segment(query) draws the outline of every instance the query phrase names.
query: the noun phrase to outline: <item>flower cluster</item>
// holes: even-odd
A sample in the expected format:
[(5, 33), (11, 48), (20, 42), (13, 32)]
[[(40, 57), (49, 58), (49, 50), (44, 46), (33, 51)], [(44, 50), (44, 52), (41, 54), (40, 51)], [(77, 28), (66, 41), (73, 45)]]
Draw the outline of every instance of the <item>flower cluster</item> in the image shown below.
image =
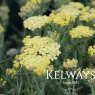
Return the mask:
[(89, 46), (88, 51), (89, 56), (93, 57), (94, 55), (95, 57), (95, 45), (93, 46)]
[(68, 26), (70, 23), (71, 22), (74, 20), (72, 16), (70, 16), (64, 12), (60, 12), (56, 13), (52, 12), (49, 17), (49, 22), (57, 25), (64, 26)]
[(93, 36), (95, 32), (95, 31), (87, 26), (76, 26), (78, 27), (74, 28), (73, 29), (69, 31), (69, 33), (71, 37), (71, 38), (75, 39), (73, 38), (88, 38)]
[(80, 21), (86, 21), (87, 22), (95, 20), (95, 8), (91, 8), (87, 6), (88, 7), (84, 7), (81, 12), (80, 17), (79, 16)]
[(51, 32), (50, 37), (51, 38), (55, 41), (58, 41), (60, 38), (60, 32), (59, 34), (56, 30), (53, 32)]
[(32, 70), (38, 74), (38, 75), (45, 74), (47, 69), (51, 69), (53, 67), (50, 65), (50, 61), (52, 61), (58, 58), (56, 57), (59, 56), (60, 52), (59, 50), (60, 46), (57, 42), (55, 42), (50, 38), (46, 37), (42, 37), (42, 38), (39, 36), (35, 36), (34, 38), (30, 38), (30, 36), (26, 36), (28, 37), (24, 38), (23, 43), (24, 41), (24, 46), (21, 50), (21, 54), (20, 54), (16, 56), (16, 61), (15, 59), (14, 64), (20, 64), (20, 65), (25, 67), (26, 69), (31, 70)]
[(22, 17), (26, 17), (28, 15), (26, 14), (33, 13), (33, 11), (40, 9), (42, 3), (46, 3), (50, 1), (48, 0), (28, 0), (25, 5), (21, 7), (19, 15)]
[(70, 68), (74, 68), (77, 67), (78, 61), (78, 60), (74, 58), (72, 59), (68, 59), (65, 61), (63, 61), (63, 67), (68, 68), (66, 69)]
[(70, 15), (71, 16), (75, 17), (76, 18), (79, 14), (81, 11), (83, 7), (84, 9), (84, 5), (78, 2), (71, 2), (68, 4), (63, 6), (56, 11), (62, 11)]
[(40, 28), (48, 23), (48, 17), (46, 16), (33, 16), (29, 18), (24, 21), (24, 27), (29, 29), (30, 30), (34, 31), (35, 29), (39, 29)]

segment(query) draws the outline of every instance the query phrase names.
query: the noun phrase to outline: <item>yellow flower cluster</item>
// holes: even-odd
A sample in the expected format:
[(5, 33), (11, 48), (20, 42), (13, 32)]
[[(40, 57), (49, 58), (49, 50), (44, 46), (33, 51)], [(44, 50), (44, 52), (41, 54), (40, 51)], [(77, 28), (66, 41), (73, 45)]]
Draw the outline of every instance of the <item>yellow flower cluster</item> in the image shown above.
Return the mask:
[(70, 22), (74, 20), (73, 18), (64, 12), (52, 13), (54, 12), (52, 12), (49, 17), (49, 22), (54, 24), (62, 26), (66, 26), (70, 24)]
[(0, 78), (0, 87), (5, 86), (7, 82), (1, 77)]
[(19, 15), (22, 17), (26, 17), (28, 13), (31, 13), (29, 12), (33, 13), (35, 10), (40, 9), (41, 5), (42, 4), (44, 4), (50, 1), (48, 0), (28, 0), (24, 6), (20, 9), (20, 11)]
[(95, 31), (87, 26), (77, 26), (77, 27), (72, 29), (72, 30), (69, 31), (69, 33), (72, 39), (73, 38), (85, 38), (92, 37), (94, 35)]
[(92, 75), (92, 74), (95, 75), (95, 68), (85, 68), (87, 69), (83, 69), (82, 74), (83, 78), (88, 80), (90, 82), (95, 82), (95, 80)]
[(51, 38), (55, 41), (58, 41), (60, 37), (60, 32), (59, 34), (56, 30), (53, 32), (51, 32), (50, 37)]
[(63, 67), (67, 68), (66, 69), (70, 68), (74, 68), (77, 67), (78, 61), (78, 60), (74, 58), (72, 59), (68, 59), (65, 61), (63, 61)]
[(87, 22), (95, 20), (95, 8), (91, 8), (87, 6), (88, 7), (84, 7), (81, 12), (80, 17), (79, 16), (80, 21), (86, 21)]
[(6, 74), (12, 77), (13, 78), (17, 73), (17, 68), (16, 70), (13, 66), (13, 68), (7, 68), (6, 70)]
[(56, 11), (62, 11), (70, 15), (71, 16), (75, 17), (76, 18), (79, 14), (80, 13), (82, 8), (84, 8), (84, 5), (78, 2), (71, 2), (68, 4), (63, 6)]
[(93, 46), (89, 46), (88, 51), (89, 56), (94, 57), (95, 55), (95, 45)]
[(2, 26), (1, 25), (0, 23), (0, 32), (3, 32), (4, 30)]
[(18, 14), (22, 17), (27, 15), (25, 14), (27, 14), (33, 10), (34, 10), (38, 9), (40, 4), (42, 0), (28, 0), (24, 6), (20, 9), (20, 13)]
[(7, 68), (6, 70), (6, 74), (12, 77), (13, 78), (15, 78), (19, 68), (20, 68), (20, 64), (16, 61), (12, 62), (14, 63), (12, 68)]
[(34, 31), (35, 29), (39, 29), (40, 28), (48, 23), (48, 17), (46, 16), (33, 16), (29, 18), (24, 21), (24, 27), (30, 30)]
[(16, 56), (16, 61), (15, 59), (14, 64), (21, 64), (19, 65), (23, 66), (28, 70), (34, 70), (32, 71), (38, 74), (38, 75), (42, 75), (46, 73), (46, 70), (54, 68), (50, 65), (50, 61), (52, 61), (58, 58), (56, 57), (59, 56), (60, 52), (59, 50), (60, 46), (57, 42), (54, 42), (51, 38), (45, 37), (35, 36), (34, 38), (30, 38), (30, 36), (26, 36), (26, 39), (25, 37), (23, 41), (24, 45), (24, 46), (21, 50), (21, 54), (20, 54)]

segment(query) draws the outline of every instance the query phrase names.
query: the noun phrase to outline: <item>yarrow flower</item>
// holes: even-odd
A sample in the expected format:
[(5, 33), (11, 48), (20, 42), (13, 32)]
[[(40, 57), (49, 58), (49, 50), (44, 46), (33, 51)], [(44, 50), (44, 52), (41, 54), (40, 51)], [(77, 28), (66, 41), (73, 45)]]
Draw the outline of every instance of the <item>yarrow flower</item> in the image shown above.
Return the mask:
[(63, 61), (63, 67), (67, 68), (65, 69), (72, 68), (76, 68), (78, 63), (78, 60), (74, 58), (72, 59), (68, 59), (65, 61)]
[(87, 6), (88, 7), (84, 7), (81, 12), (80, 17), (79, 16), (80, 21), (86, 21), (87, 22), (95, 20), (95, 8), (91, 8)]
[(66, 12), (62, 12), (54, 13), (52, 12), (49, 16), (49, 22), (54, 24), (62, 26), (66, 26), (70, 24), (70, 22), (74, 21), (73, 20), (72, 17), (65, 13)]
[(73, 16), (75, 18), (78, 16), (82, 9), (83, 7), (84, 9), (84, 5), (78, 2), (71, 2), (68, 4), (63, 6), (56, 11), (62, 11), (70, 15), (71, 16)]
[(72, 39), (73, 37), (73, 39), (76, 38), (88, 38), (93, 36), (95, 32), (94, 30), (87, 26), (78, 26), (69, 31), (69, 33)]
[(24, 43), (24, 47), (21, 49), (21, 53), (20, 54), (16, 56), (16, 58), (14, 62), (14, 64), (21, 64), (19, 65), (23, 66), (28, 70), (34, 70), (32, 71), (38, 74), (38, 75), (42, 75), (46, 73), (46, 70), (51, 69), (52, 69), (52, 65), (50, 65), (50, 61), (52, 61), (56, 59), (57, 59), (58, 55), (59, 57), (60, 51), (59, 52), (60, 45), (56, 42), (54, 42), (51, 38), (45, 37), (35, 36), (34, 38), (30, 38), (30, 36), (26, 36), (28, 37), (24, 38), (23, 43)]
[(30, 30), (34, 31), (36, 29), (42, 28), (41, 27), (46, 25), (48, 22), (48, 17), (46, 16), (33, 16), (31, 17), (30, 17), (24, 21), (24, 27)]
[(51, 38), (55, 41), (58, 41), (60, 38), (60, 32), (59, 34), (56, 30), (53, 32), (51, 32), (50, 37)]
[(95, 45), (93, 46), (89, 46), (88, 51), (89, 56), (94, 57), (95, 55)]
[(27, 14), (33, 10), (34, 10), (38, 9), (40, 4), (42, 0), (28, 0), (24, 6), (22, 7), (21, 7), (19, 15), (22, 17), (26, 16)]
[(28, 0), (25, 4), (25, 5), (21, 7), (19, 15), (22, 17), (24, 17), (28, 16), (29, 13), (35, 13), (33, 12), (40, 9), (42, 5), (40, 4), (45, 4), (51, 0)]

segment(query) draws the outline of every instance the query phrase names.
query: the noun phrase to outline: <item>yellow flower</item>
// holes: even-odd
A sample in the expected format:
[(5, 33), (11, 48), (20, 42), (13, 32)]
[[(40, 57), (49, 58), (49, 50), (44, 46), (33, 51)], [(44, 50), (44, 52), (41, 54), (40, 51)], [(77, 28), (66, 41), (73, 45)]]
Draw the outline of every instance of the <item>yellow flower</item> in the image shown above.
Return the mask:
[(1, 25), (0, 23), (0, 32), (3, 32), (4, 30), (2, 26)]
[(66, 69), (70, 68), (74, 68), (77, 67), (78, 61), (78, 60), (74, 58), (72, 59), (68, 59), (65, 61), (63, 61), (63, 67), (68, 68)]
[(14, 63), (15, 64), (14, 67), (18, 67), (18, 65), (16, 64), (18, 64), (25, 67), (27, 70), (31, 70), (36, 73), (36, 74), (41, 75), (45, 74), (47, 69), (48, 69), (52, 66), (50, 66), (50, 61), (52, 61), (56, 59), (57, 59), (58, 55), (59, 57), (60, 51), (59, 52), (60, 45), (56, 42), (54, 42), (51, 38), (45, 37), (35, 36), (34, 38), (30, 38), (30, 36), (26, 36), (23, 41), (24, 45), (21, 50), (21, 53), (20, 54), (16, 56)]
[(51, 32), (50, 37), (51, 38), (55, 41), (58, 41), (60, 37), (60, 32), (59, 34), (56, 30), (53, 32)]
[(45, 75), (47, 70), (53, 70), (53, 66), (51, 65), (49, 65), (42, 63), (36, 66), (35, 67), (34, 71), (37, 75), (42, 76), (40, 75)]
[(89, 56), (94, 57), (95, 55), (95, 45), (93, 46), (89, 46), (88, 51)]
[(84, 6), (82, 3), (78, 2), (70, 2), (68, 5), (74, 8), (78, 9), (82, 9)]
[(6, 69), (6, 74), (12, 77), (13, 77), (17, 74), (17, 70), (13, 68), (10, 68)]
[(21, 7), (19, 15), (22, 17), (26, 16), (27, 14), (33, 10), (35, 10), (39, 8), (40, 6), (40, 4), (42, 0), (28, 0), (25, 5)]
[(5, 81), (1, 76), (0, 79), (0, 87), (2, 87), (6, 85), (7, 81)]
[(71, 21), (73, 21), (72, 17), (67, 14), (64, 12), (61, 12), (57, 13), (51, 13), (49, 17), (49, 22), (52, 23), (57, 24), (55, 25), (65, 26), (69, 25)]
[(48, 22), (48, 17), (46, 16), (33, 16), (29, 18), (24, 21), (24, 27), (30, 30), (34, 31), (36, 29), (42, 28), (41, 27), (46, 25)]
[(29, 15), (29, 13), (33, 14), (36, 10), (38, 10), (42, 7), (42, 3), (43, 5), (50, 1), (51, 0), (27, 0), (27, 1), (24, 6), (21, 7), (19, 15), (23, 18), (24, 17), (30, 16)]
[(70, 31), (69, 32), (69, 33), (72, 39), (73, 37), (73, 39), (76, 38), (88, 38), (93, 36), (95, 32), (93, 32), (95, 31), (90, 28), (86, 26), (76, 26), (78, 27), (74, 28)]
[(71, 2), (69, 3), (70, 4), (64, 5), (56, 11), (62, 11), (73, 17), (74, 17), (74, 19), (78, 16), (81, 11), (81, 10), (84, 6), (84, 5), (78, 2)]
[(86, 8), (85, 6), (81, 12), (81, 13), (80, 18), (79, 16), (80, 21), (86, 21), (87, 22), (95, 20), (95, 8), (91, 8), (87, 6)]

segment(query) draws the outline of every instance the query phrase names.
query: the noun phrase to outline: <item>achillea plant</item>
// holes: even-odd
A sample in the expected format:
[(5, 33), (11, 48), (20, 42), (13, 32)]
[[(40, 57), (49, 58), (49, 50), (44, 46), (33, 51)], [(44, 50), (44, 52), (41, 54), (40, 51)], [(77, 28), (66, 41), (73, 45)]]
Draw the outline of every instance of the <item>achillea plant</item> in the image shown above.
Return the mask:
[[(24, 5), (21, 9), (19, 15), (23, 18), (23, 22), (25, 30), (25, 36), (23, 40), (23, 45), (19, 51), (18, 55), (14, 49), (9, 50), (7, 53), (8, 56), (17, 54), (15, 57), (11, 66), (6, 67), (5, 77), (8, 82), (8, 90), (5, 92), (9, 95), (91, 95), (95, 95), (95, 67), (94, 69), (95, 63), (95, 45), (94, 47), (95, 41), (95, 18), (94, 13), (95, 15), (95, 9), (90, 6), (85, 6), (82, 4), (78, 2), (69, 2), (68, 4), (60, 6), (61, 7), (55, 10), (49, 12), (51, 13), (47, 15), (45, 15), (46, 10), (47, 9), (42, 7), (49, 3), (50, 0), (27, 0)], [(89, 85), (90, 91), (90, 92), (85, 88)], [(3, 35), (3, 29), (1, 26), (1, 35)], [(87, 91), (83, 92), (82, 91), (80, 91), (85, 89)], [(54, 3), (58, 1), (54, 0)]]

